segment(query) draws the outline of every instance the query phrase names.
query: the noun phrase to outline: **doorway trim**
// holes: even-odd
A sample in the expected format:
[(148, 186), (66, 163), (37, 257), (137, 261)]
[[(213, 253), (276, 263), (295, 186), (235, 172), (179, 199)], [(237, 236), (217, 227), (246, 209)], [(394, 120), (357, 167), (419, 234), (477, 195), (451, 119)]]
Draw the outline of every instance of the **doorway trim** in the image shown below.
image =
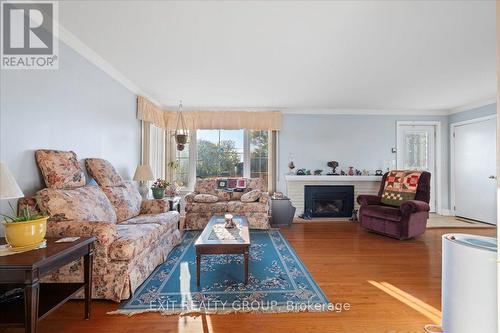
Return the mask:
[(498, 118), (496, 114), (492, 114), (492, 115), (481, 117), (463, 121), (457, 122), (450, 124), (450, 185), (450, 211), (451, 215), (455, 216), (455, 168), (454, 164), (455, 160), (455, 152), (454, 154), (455, 146), (455, 139), (454, 135), (456, 127), (485, 121)]
[(435, 201), (436, 209), (436, 213), (440, 215), (449, 215), (448, 211), (442, 209), (442, 188), (441, 184), (442, 170), (442, 156), (441, 133), (441, 121), (396, 121), (396, 165), (399, 169), (398, 161), (399, 147), (397, 147), (398, 140), (401, 126), (434, 126), (435, 130), (435, 138), (434, 142), (435, 146), (435, 163), (436, 173), (435, 182), (436, 190), (435, 192), (436, 196)]

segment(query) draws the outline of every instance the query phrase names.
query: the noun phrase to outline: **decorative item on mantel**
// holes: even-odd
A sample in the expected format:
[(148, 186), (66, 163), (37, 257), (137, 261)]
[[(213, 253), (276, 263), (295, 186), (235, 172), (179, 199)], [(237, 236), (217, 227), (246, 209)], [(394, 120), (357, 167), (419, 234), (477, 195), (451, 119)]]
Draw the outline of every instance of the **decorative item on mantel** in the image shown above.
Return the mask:
[[(175, 134), (174, 134), (177, 145), (177, 150), (179, 151), (183, 151), (188, 140), (188, 134), (187, 129), (184, 118), (182, 112), (182, 101), (180, 101), (179, 105), (179, 109), (177, 115), (176, 127)], [(181, 126), (179, 129), (179, 125)]]
[(349, 168), (348, 173), (349, 176), (353, 176), (354, 174), (354, 167), (352, 166), (347, 167)]
[(314, 170), (314, 175), (321, 175), (323, 171), (322, 169), (318, 169)]
[(225, 223), (225, 228), (234, 228), (236, 225), (234, 221), (233, 216), (232, 214), (226, 214), (224, 215)]
[(289, 159), (288, 166), (290, 176), (292, 173), (293, 175), (293, 170), (295, 169), (294, 158), (294, 156), (291, 152), (289, 155)]
[(148, 181), (154, 180), (154, 176), (150, 166), (145, 164), (142, 164), (137, 167), (133, 179), (135, 181), (139, 181), (139, 191), (143, 199), (147, 199), (149, 190), (147, 184)]
[(338, 172), (337, 174), (336, 169), (339, 165), (340, 164), (336, 161), (329, 161), (327, 164), (328, 167), (332, 168), (332, 172), (330, 173), (327, 174), (329, 175), (338, 175)]
[(297, 175), (301, 176), (306, 175), (306, 169), (299, 169), (296, 171), (296, 175)]

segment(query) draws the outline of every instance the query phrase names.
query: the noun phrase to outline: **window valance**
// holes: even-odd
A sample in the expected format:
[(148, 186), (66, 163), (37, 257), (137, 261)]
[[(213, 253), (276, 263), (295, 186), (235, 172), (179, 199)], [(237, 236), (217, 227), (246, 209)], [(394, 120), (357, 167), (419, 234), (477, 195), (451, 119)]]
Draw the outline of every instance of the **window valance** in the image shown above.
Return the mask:
[[(187, 129), (242, 129), (265, 130), (281, 130), (282, 114), (278, 111), (226, 111), (210, 110), (198, 111), (194, 110), (183, 112)], [(177, 114), (177, 110), (168, 110), (161, 108), (142, 96), (138, 96), (137, 101), (137, 118), (141, 120), (152, 123), (158, 127), (175, 131)]]

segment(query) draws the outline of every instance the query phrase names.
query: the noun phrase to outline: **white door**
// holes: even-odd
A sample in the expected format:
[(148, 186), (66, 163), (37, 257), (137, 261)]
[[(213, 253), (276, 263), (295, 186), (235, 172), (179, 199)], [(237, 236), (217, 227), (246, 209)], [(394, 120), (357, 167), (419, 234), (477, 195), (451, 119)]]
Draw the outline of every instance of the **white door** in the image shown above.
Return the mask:
[(454, 126), (454, 138), (452, 132), (453, 161), (454, 202), (455, 210), (455, 215), (496, 225), (496, 119), (492, 118), (476, 122)]
[(431, 184), (430, 207), (431, 213), (436, 211), (435, 181), (436, 177), (435, 166), (435, 136), (436, 130), (434, 125), (408, 125), (398, 124), (397, 151), (397, 170), (416, 170), (427, 171), (431, 173)]

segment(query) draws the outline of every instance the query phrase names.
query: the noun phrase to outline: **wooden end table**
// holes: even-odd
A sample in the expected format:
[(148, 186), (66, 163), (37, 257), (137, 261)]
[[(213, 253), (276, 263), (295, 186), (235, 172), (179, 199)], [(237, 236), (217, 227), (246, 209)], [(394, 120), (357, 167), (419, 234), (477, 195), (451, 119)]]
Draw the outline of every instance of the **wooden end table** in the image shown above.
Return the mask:
[[(83, 237), (73, 242), (67, 243), (54, 243), (59, 238), (48, 238), (46, 248), (0, 257), (0, 295), (14, 288), (24, 288), (24, 297), (0, 304), (0, 326), (25, 326), (25, 332), (33, 333), (37, 331), (38, 322), (77, 293), (83, 289), (85, 294), (84, 318), (89, 320), (91, 311), (91, 300), (92, 262), (95, 237)], [(40, 283), (40, 279), (65, 265), (77, 260), (82, 257), (84, 261), (84, 281), (80, 283)], [(0, 237), (0, 244), (5, 244), (5, 239)]]
[(245, 284), (248, 283), (249, 267), (249, 256), (250, 240), (248, 222), (246, 217), (242, 216), (234, 216), (233, 219), (239, 227), (240, 231), (238, 239), (210, 239), (215, 224), (224, 224), (224, 216), (212, 216), (208, 223), (195, 243), (197, 270), (197, 287), (200, 288), (201, 255), (232, 254), (244, 254)]

